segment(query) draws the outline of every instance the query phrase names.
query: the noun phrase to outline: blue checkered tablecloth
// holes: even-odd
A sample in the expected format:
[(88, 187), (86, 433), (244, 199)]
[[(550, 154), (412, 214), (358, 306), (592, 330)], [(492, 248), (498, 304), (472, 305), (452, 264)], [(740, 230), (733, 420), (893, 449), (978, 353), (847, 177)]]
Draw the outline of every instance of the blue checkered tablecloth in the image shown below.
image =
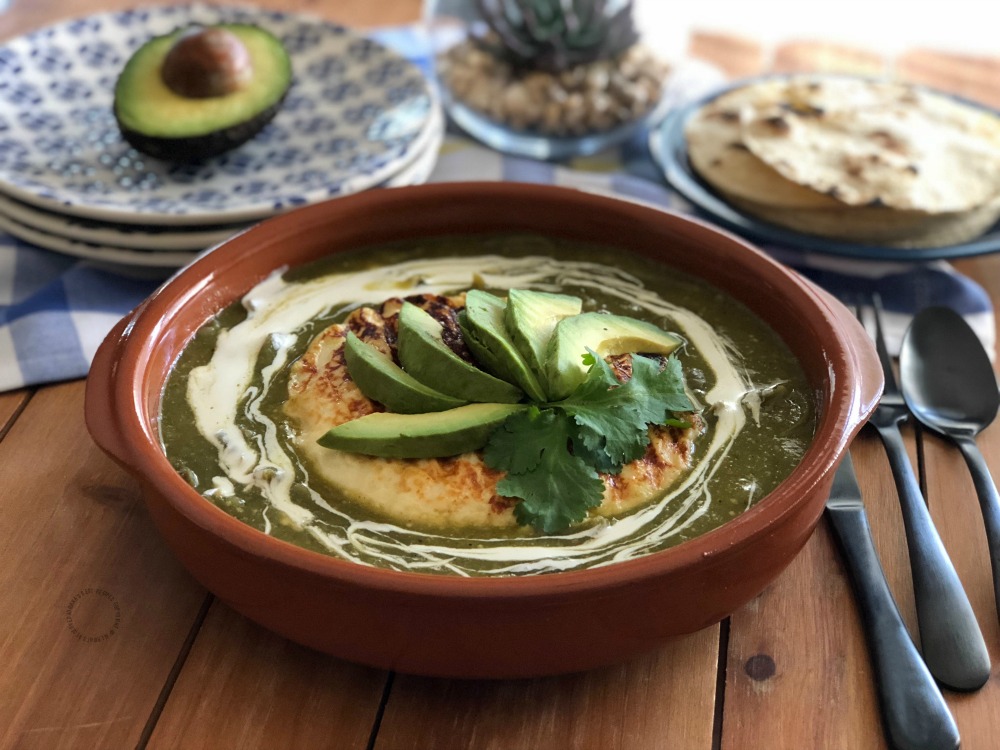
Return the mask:
[[(113, 271), (94, 263), (44, 250), (0, 232), (0, 391), (84, 377), (96, 349), (111, 327), (157, 287), (161, 281)], [(945, 262), (895, 263), (858, 261), (798, 251), (792, 248), (764, 247), (766, 251), (838, 295), (879, 293), (887, 310), (886, 325), (891, 348), (896, 348), (913, 314), (927, 305), (948, 305), (963, 314), (992, 353), (994, 349), (994, 312), (986, 291)], [(554, 184), (609, 194), (680, 212), (690, 212), (692, 207), (664, 184), (647, 153), (644, 137), (610, 153), (561, 165), (502, 155), (451, 133), (444, 143), (430, 181), (501, 180)], [(672, 91), (678, 102), (695, 97), (723, 81), (716, 71), (694, 64), (679, 68)], [(412, 28), (381, 30), (376, 37), (426, 67), (426, 44)]]

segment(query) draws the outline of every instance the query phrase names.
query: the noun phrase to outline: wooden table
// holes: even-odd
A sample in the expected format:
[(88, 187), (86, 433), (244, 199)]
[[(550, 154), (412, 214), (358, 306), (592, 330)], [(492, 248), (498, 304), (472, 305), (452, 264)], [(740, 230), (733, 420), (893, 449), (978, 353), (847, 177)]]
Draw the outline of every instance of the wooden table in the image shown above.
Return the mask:
[[(22, 748), (331, 748), (384, 750), (422, 748), (744, 749), (875, 748), (885, 747), (866, 649), (851, 591), (825, 520), (794, 563), (762, 595), (721, 623), (617, 667), (549, 679), (497, 682), (427, 679), (375, 670), (317, 654), (269, 633), (219, 603), (180, 567), (158, 537), (143, 507), (136, 484), (93, 445), (84, 427), (82, 380), (0, 395), (0, 746)], [(956, 449), (908, 426), (905, 432), (941, 535), (968, 590), (995, 663), (1000, 663), (1000, 637), (982, 523), (970, 478)], [(877, 439), (865, 431), (853, 449), (882, 561), (904, 617), (914, 631), (915, 618), (903, 530), (887, 461)], [(967, 750), (985, 750), (1000, 746), (1000, 667), (995, 666), (990, 682), (976, 694), (946, 693)], [(359, 26), (410, 21), (419, 13), (416, 0), (269, 1), (269, 6), (303, 9)], [(131, 5), (133, 0), (81, 0), (70, 7), (55, 0), (14, 0), (14, 8), (0, 19), (0, 35), (17, 34), (68, 14)], [(961, 270), (983, 283), (1000, 308), (1000, 256), (960, 261)], [(1000, 477), (1000, 427), (985, 432), (981, 443), (994, 473)]]

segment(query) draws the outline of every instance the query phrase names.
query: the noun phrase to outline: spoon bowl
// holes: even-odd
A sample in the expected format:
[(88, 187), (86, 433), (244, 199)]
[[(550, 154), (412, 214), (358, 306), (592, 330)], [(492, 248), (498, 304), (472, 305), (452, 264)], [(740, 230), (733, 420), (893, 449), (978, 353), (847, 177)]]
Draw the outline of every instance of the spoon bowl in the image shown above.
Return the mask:
[(900, 386), (907, 405), (912, 413), (922, 424), (954, 441), (961, 451), (970, 469), (984, 518), (993, 574), (995, 598), (1000, 613), (1000, 495), (974, 437), (993, 422), (1000, 407), (1000, 391), (992, 364), (981, 342), (964, 318), (950, 308), (931, 307), (923, 310), (914, 318), (903, 339), (900, 355)]
[(949, 308), (933, 306), (920, 312), (907, 332), (900, 358), (901, 384), (906, 402), (912, 413), (929, 427), (943, 433), (953, 430), (970, 431), (976, 435), (994, 420), (1000, 407), (1000, 393), (992, 364), (978, 337), (960, 315)]

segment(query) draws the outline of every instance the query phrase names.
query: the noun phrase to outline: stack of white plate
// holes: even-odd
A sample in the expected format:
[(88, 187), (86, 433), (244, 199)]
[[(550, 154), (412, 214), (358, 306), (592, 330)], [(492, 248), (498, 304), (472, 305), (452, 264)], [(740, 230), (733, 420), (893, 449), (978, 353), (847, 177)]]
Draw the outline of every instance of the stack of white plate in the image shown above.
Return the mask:
[[(425, 181), (435, 164), (445, 122), (429, 82), (417, 67), (390, 49), (337, 25), (306, 16), (257, 9), (194, 4), (106, 13), (62, 23), (7, 42), (0, 49), (0, 230), (47, 249), (116, 266), (170, 269), (184, 265), (202, 251), (257, 221), (295, 207), (378, 187), (416, 184)], [(145, 157), (122, 139), (112, 112), (114, 84), (131, 52), (150, 38), (190, 24), (210, 25), (224, 22), (255, 23), (281, 39), (292, 59), (294, 82), (276, 118), (249, 143), (194, 166), (173, 164)]]

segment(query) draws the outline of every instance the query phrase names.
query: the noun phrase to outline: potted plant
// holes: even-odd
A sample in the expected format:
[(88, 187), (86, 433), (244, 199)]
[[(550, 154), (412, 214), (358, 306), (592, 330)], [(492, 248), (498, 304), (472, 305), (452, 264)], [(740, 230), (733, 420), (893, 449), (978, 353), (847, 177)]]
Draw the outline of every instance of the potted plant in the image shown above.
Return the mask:
[(642, 41), (633, 18), (633, 0), (442, 0), (432, 4), (429, 17), (436, 45), (436, 70), (446, 108), (458, 126), (496, 149), (541, 158), (562, 158), (594, 152), (625, 139), (658, 109), (668, 68)]

